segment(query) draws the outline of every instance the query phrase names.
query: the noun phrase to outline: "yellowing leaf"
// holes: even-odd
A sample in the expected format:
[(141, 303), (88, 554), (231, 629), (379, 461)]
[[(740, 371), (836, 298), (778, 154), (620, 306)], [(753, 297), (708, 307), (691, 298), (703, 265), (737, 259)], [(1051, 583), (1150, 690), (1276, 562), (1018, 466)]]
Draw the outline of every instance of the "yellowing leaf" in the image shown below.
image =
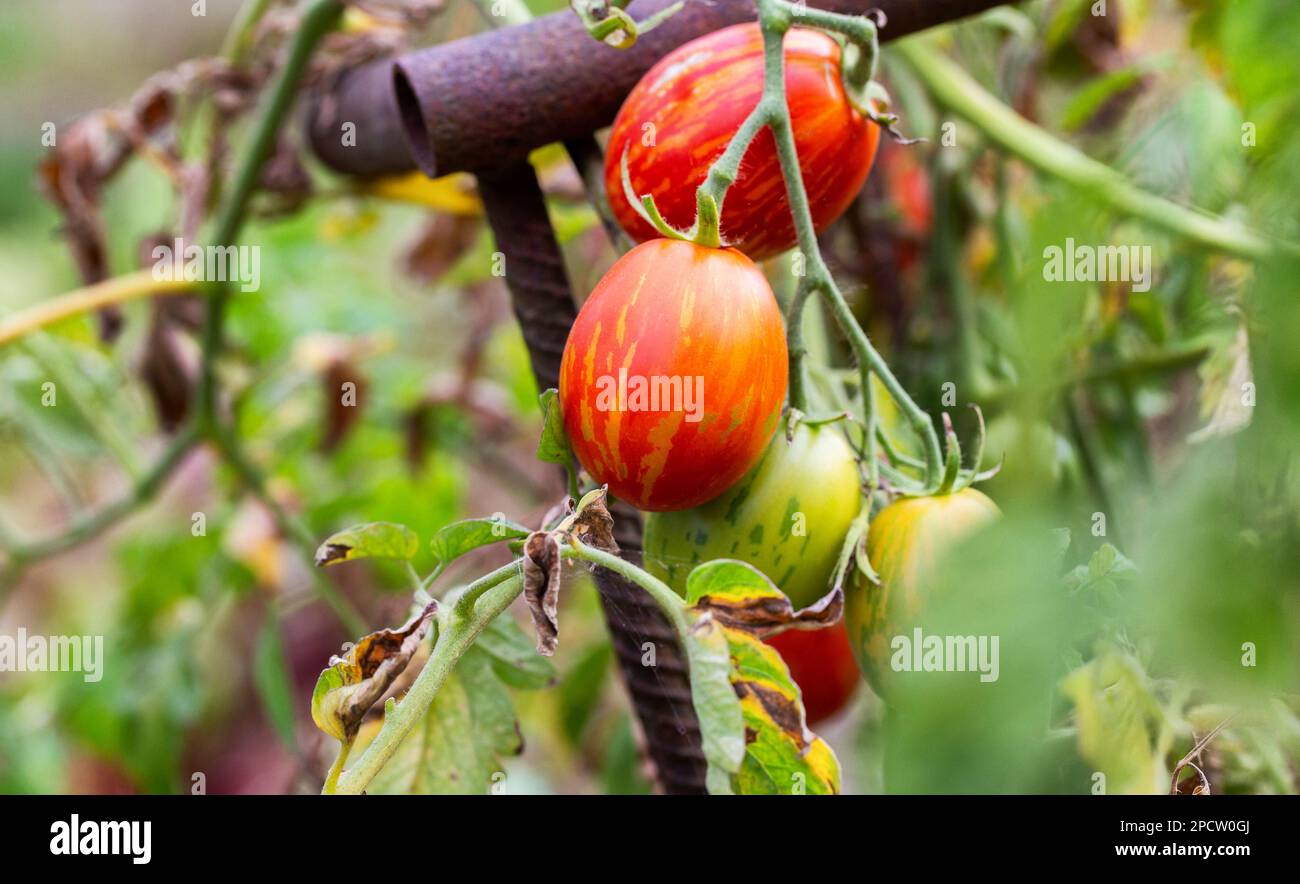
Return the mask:
[(431, 179), (418, 171), (403, 175), (384, 177), (368, 183), (365, 187), (367, 193), (381, 198), (423, 205), (449, 214), (468, 215), (482, 215), (482, 204), (474, 190), (472, 178), (466, 174), (462, 173)]
[(313, 720), (321, 730), (346, 743), (353, 739), (366, 713), (404, 670), (426, 635), (437, 607), (436, 602), (430, 602), (426, 608), (397, 630), (383, 629), (361, 638), (343, 657), (335, 656), (330, 659), (330, 668), (322, 671), (313, 693), (311, 708)]

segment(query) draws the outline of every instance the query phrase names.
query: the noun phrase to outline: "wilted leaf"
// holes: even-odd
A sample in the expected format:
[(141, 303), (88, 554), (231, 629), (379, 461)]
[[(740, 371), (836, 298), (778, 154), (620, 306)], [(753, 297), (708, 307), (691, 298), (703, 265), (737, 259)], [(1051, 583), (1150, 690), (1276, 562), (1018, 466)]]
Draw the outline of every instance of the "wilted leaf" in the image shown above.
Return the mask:
[(364, 405), (368, 400), (366, 394), (368, 385), (357, 364), (347, 359), (337, 359), (329, 363), (321, 375), (320, 380), (322, 398), (325, 404), (320, 445), (322, 451), (328, 453), (338, 448), (361, 417)]
[(320, 567), (359, 558), (411, 559), (418, 550), (418, 537), (409, 527), (395, 523), (377, 522), (355, 526), (332, 535), (323, 542), (316, 552), (315, 563)]
[(584, 544), (616, 555), (619, 550), (613, 535), (613, 519), (607, 508), (607, 488), (603, 486), (586, 493), (572, 509), (569, 515), (558, 524), (556, 533), (567, 533), (575, 537)]
[(355, 735), (364, 715), (404, 670), (427, 633), (438, 604), (432, 601), (422, 611), (397, 630), (383, 629), (365, 636), (348, 650), (344, 657), (331, 657), (330, 667), (321, 673), (312, 696), (312, 717), (319, 728), (342, 741), (350, 741)]
[(572, 454), (565, 430), (558, 399), (558, 391), (551, 387), (540, 395), (544, 423), (536, 455), (538, 459), (544, 462), (559, 464), (568, 467), (572, 465)]
[(545, 657), (539, 656), (534, 646), (512, 616), (504, 614), (493, 619), (476, 640), (475, 647), (490, 657), (494, 671), (501, 680), (512, 687), (524, 689), (535, 689), (549, 686), (556, 681), (555, 667)]
[(452, 561), (471, 550), (496, 542), (527, 537), (530, 531), (527, 527), (503, 518), (478, 518), (463, 520), (444, 526), (431, 539), (430, 546), (434, 559), (434, 573), (440, 572)]
[(484, 794), (504, 778), (500, 757), (520, 753), (523, 745), (509, 693), (498, 677), (489, 654), (474, 646), (463, 655), (419, 723), (399, 744), (395, 753), (366, 789), (370, 794)]
[(405, 253), (404, 262), (406, 272), (415, 279), (428, 285), (438, 282), (472, 249), (479, 234), (480, 222), (473, 216), (438, 214), (427, 221)]
[(537, 635), (537, 652), (546, 656), (553, 656), (558, 640), (557, 608), (562, 568), (559, 539), (556, 533), (539, 531), (530, 534), (525, 543), (523, 557), (524, 596), (528, 606)]
[(808, 607), (796, 612), (787, 597), (764, 575), (750, 564), (739, 560), (720, 559), (705, 563), (693, 569), (687, 579), (686, 600), (698, 610), (711, 612), (721, 625), (763, 638), (790, 628), (816, 629), (838, 622), (842, 614), (844, 599), (842, 589), (837, 588)]
[(800, 693), (778, 652), (760, 638), (790, 626), (813, 628), (838, 620), (843, 602), (842, 590), (835, 590), (815, 605), (796, 614), (786, 597), (763, 575), (745, 562), (721, 559), (697, 567), (687, 579), (688, 614), (693, 623), (686, 640), (694, 702), (701, 724), (705, 757), (709, 761), (708, 786), (711, 793), (828, 794), (839, 791), (839, 765), (830, 747), (807, 729)]

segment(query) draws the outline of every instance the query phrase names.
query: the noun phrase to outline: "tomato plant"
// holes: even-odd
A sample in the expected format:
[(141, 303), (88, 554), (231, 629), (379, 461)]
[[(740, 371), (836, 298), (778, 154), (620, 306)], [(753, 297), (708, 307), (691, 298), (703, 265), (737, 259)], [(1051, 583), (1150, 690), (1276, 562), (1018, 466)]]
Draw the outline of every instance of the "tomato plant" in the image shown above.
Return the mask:
[[(841, 546), (861, 506), (858, 466), (851, 449), (834, 425), (813, 426), (799, 423), (788, 441), (785, 432), (777, 432), (758, 464), (743, 479), (717, 499), (694, 509), (649, 515), (646, 520), (644, 554), (647, 569), (682, 593), (688, 573), (698, 564), (722, 557), (746, 560), (770, 577), (798, 609), (812, 604), (827, 592)], [(768, 639), (782, 654), (803, 694), (809, 722), (837, 712), (851, 695), (858, 678), (842, 625), (814, 631), (790, 630)]]
[(675, 240), (654, 240), (636, 247), (612, 266), (583, 305), (566, 342), (561, 367), (559, 394), (565, 427), (576, 456), (596, 482), (607, 484), (612, 494), (648, 511), (685, 509), (715, 498), (742, 477), (760, 456), (775, 427), (786, 391), (788, 364), (782, 318), (769, 284), (754, 263), (736, 250), (706, 248)]
[(906, 632), (924, 609), (937, 565), (946, 549), (994, 519), (999, 511), (995, 504), (979, 490), (968, 487), (952, 494), (899, 499), (879, 512), (871, 522), (867, 545), (868, 558), (880, 582), (876, 584), (859, 570), (846, 594), (845, 626), (865, 677), (877, 692), (885, 696), (889, 684), (889, 644), (892, 636)]
[[(629, 180), (636, 194), (653, 196), (663, 217), (675, 227), (689, 228), (696, 214), (695, 190), (761, 96), (763, 88), (763, 47), (757, 23), (728, 27), (682, 45), (652, 67), (624, 101), (611, 130), (606, 154), (605, 183), (611, 207), (622, 228), (640, 242), (658, 235), (625, 198), (621, 170), (625, 150)], [(840, 46), (824, 33), (793, 28), (784, 42), (786, 89), (799, 161), (815, 226), (819, 231), (842, 214), (866, 181), (879, 142), (880, 128), (851, 105), (840, 78)], [(723, 205), (721, 227), (723, 242), (760, 261), (794, 247), (796, 238), (772, 133), (764, 130), (749, 147)]]

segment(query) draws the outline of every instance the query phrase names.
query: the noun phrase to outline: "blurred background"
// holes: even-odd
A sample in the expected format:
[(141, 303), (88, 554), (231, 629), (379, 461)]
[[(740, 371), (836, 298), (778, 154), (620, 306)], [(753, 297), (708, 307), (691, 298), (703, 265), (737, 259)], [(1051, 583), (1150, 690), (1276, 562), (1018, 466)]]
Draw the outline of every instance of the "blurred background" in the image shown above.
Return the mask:
[[(816, 728), (840, 756), (846, 792), (1096, 792), (1168, 792), (1172, 768), (1207, 732), (1224, 725), (1197, 761), (1213, 792), (1297, 792), (1300, 775), (1300, 477), (1293, 460), (1300, 431), (1300, 307), (1295, 256), (1254, 261), (1121, 214), (1098, 188), (1070, 187), (1040, 172), (935, 97), (907, 54), (886, 48), (883, 75), (916, 146), (884, 143), (861, 199), (823, 237), (823, 251), (869, 334), (923, 408), (949, 411), (968, 452), (976, 436), (975, 402), (989, 424), (984, 464), (1004, 467), (984, 486), (1006, 518), (947, 558), (928, 631), (1001, 636), (1001, 680), (974, 692), (965, 673), (930, 678), (887, 709), (863, 683), (849, 707)], [(53, 550), (40, 545), (78, 526), (77, 515), (129, 493), (192, 409), (200, 303), (185, 296), (132, 301), (113, 316), (84, 313), (0, 344), (0, 634), (103, 635), (103, 680), (89, 684), (78, 673), (0, 672), (0, 792), (185, 792), (317, 792), (335, 749), (308, 715), (315, 677), (351, 633), (316, 595), (327, 579), (374, 625), (402, 623), (412, 603), (404, 569), (364, 561), (313, 573), (300, 542), (203, 446), (188, 454), (167, 482), (108, 528)], [(241, 241), (261, 247), (261, 289), (234, 297), (222, 378), (248, 452), (267, 477), (268, 494), (319, 540), (354, 523), (382, 520), (409, 524), (424, 540), (453, 519), (498, 513), (535, 526), (565, 488), (533, 455), (541, 425), (528, 361), (470, 178), (369, 187), (328, 174), (301, 146), (296, 125), (277, 154), (283, 186), (263, 195)], [(1205, 0), (1110, 0), (1102, 17), (1080, 0), (1042, 0), (1001, 8), (925, 37), (1007, 106), (1153, 193), (1297, 243), (1299, 21), (1284, 1), (1218, 4)], [(39, 189), (44, 136), (101, 107), (125, 108), (152, 74), (220, 51), (241, 4), (160, 0), (49, 0), (0, 5), (0, 320), (89, 281), (61, 232), (66, 220)], [(593, 589), (566, 587), (555, 684), (511, 692), (525, 744), (503, 762), (512, 792), (647, 792), (652, 788)], [(141, 269), (143, 247), (189, 223), (166, 162), (133, 156), (101, 191), (105, 276)], [(577, 297), (583, 298), (616, 256), (562, 151), (535, 155)], [(1067, 242), (1150, 247), (1153, 284), (1045, 281), (1044, 249)], [(373, 51), (445, 41), (486, 27), (475, 4), (446, 0), (404, 20), (382, 15)], [(843, 338), (813, 309), (808, 344), (829, 375), (852, 374)], [(504, 549), (460, 559), (438, 583), (453, 587), (507, 560)], [(778, 258), (768, 268), (779, 297), (789, 295), (789, 276)], [(273, 45), (283, 4), (274, 4), (260, 37)], [(355, 383), (357, 406), (340, 407), (337, 389)], [(45, 382), (57, 384), (57, 406), (42, 403)], [(538, 15), (563, 6), (548, 0), (528, 4)]]

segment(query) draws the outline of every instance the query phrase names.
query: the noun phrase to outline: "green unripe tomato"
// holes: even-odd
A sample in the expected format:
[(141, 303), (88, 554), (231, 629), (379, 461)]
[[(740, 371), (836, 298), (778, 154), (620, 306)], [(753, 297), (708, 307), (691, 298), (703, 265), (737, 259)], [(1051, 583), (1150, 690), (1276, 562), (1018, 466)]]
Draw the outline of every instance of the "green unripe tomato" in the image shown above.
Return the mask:
[(683, 594), (688, 573), (697, 565), (720, 557), (745, 560), (763, 572), (788, 596), (796, 609), (812, 604), (828, 591), (840, 548), (862, 504), (856, 456), (835, 424), (813, 426), (798, 424), (790, 442), (780, 427), (758, 463), (722, 496), (694, 509), (646, 514), (644, 550), (646, 569)]

